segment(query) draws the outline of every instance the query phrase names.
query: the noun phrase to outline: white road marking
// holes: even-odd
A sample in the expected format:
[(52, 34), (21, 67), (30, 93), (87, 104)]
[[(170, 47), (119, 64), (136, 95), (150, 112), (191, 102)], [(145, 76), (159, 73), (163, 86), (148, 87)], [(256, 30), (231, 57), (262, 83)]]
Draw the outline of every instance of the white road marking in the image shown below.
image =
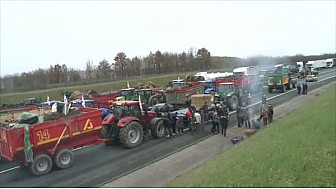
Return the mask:
[(0, 172), (0, 174), (13, 170), (19, 168), (21, 166), (15, 166), (17, 167), (10, 168), (6, 170)]

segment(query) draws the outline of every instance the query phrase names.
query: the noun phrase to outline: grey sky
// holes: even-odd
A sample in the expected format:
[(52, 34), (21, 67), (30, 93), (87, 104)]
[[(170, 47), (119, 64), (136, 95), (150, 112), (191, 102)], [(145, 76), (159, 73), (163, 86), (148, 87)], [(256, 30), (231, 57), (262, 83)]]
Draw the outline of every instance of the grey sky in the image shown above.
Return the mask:
[(57, 63), (66, 64), (70, 67), (84, 69), (87, 59), (91, 59), (96, 66), (104, 57), (111, 63), (118, 52), (125, 52), (129, 58), (148, 55), (150, 51), (177, 52), (188, 51), (190, 47), (199, 48), (205, 47), (215, 56), (233, 56), (244, 57), (257, 55), (276, 56), (302, 54), (307, 55), (312, 54), (335, 53), (336, 1), (193, 1), (61, 1), (1, 1), (1, 75), (11, 74), (26, 71), (30, 71), (40, 68), (46, 68)]

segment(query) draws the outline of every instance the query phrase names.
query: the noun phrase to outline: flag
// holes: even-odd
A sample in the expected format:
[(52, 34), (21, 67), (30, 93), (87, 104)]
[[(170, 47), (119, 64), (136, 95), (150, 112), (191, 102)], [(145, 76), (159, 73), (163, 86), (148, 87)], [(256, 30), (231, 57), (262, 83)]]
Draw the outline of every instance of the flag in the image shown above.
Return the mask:
[(129, 81), (127, 81), (127, 87), (130, 88)]
[(47, 102), (50, 107), (50, 102), (49, 95), (47, 95)]
[(82, 96), (82, 106), (85, 107), (85, 101), (83, 95)]
[(67, 104), (68, 102), (66, 95), (64, 93), (64, 103)]
[(143, 110), (141, 100), (140, 94), (139, 96), (139, 105), (141, 110)]

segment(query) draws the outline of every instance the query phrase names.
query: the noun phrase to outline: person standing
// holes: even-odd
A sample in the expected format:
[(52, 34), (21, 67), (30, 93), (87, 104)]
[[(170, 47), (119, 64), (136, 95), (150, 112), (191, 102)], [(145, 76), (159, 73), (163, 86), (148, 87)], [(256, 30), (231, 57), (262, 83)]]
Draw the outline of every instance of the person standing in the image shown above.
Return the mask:
[(177, 117), (178, 113), (176, 112), (172, 114), (171, 117), (170, 124), (171, 122), (172, 131), (173, 135), (175, 135), (177, 131), (176, 131)]
[(308, 85), (306, 81), (305, 83), (305, 94), (309, 93), (308, 92)]
[(273, 107), (270, 103), (268, 106), (268, 121), (270, 125), (273, 121), (273, 113), (274, 115)]
[(245, 125), (246, 129), (247, 128), (247, 124), (250, 129), (251, 127), (250, 122), (250, 118), (249, 111), (247, 107), (244, 107), (243, 110), (243, 121)]
[(189, 110), (186, 114), (188, 121), (188, 125), (191, 132), (193, 135), (194, 129), (194, 122), (193, 115), (192, 110), (193, 112), (192, 108), (189, 108)]
[(165, 123), (166, 131), (166, 137), (172, 137), (172, 131), (171, 120), (171, 116), (169, 112), (167, 113), (167, 117), (169, 121), (166, 125)]
[(298, 82), (297, 87), (298, 94), (301, 94), (301, 84), (299, 83)]
[(177, 121), (178, 130), (178, 134), (183, 134), (184, 126), (185, 125), (184, 121), (183, 116), (178, 116)]
[(203, 124), (201, 124), (201, 117), (200, 113), (196, 112), (195, 111), (194, 117), (195, 115), (195, 127), (196, 129), (195, 130), (199, 131), (203, 131), (203, 129), (201, 128)]
[(227, 107), (222, 104), (221, 104), (218, 110), (219, 121), (221, 125), (221, 132), (224, 136), (225, 138), (226, 134), (226, 130), (228, 125), (228, 112)]
[(238, 121), (238, 128), (240, 128), (243, 123), (243, 112), (241, 107), (238, 107), (236, 112), (236, 116)]
[(157, 105), (154, 110), (156, 117), (161, 117), (161, 114), (159, 109)]
[(306, 89), (305, 84), (304, 82), (302, 85), (302, 94), (305, 94), (306, 92), (305, 93)]
[(215, 110), (212, 117), (212, 125), (211, 132), (214, 134), (218, 134), (220, 133), (219, 126), (219, 119), (217, 111)]
[(202, 108), (203, 110), (203, 112), (205, 117), (205, 121), (206, 123), (209, 119), (209, 115), (208, 114), (209, 110), (208, 107), (207, 102), (205, 102)]
[(268, 112), (267, 108), (264, 108), (262, 112), (263, 124), (265, 127), (267, 125), (268, 117)]

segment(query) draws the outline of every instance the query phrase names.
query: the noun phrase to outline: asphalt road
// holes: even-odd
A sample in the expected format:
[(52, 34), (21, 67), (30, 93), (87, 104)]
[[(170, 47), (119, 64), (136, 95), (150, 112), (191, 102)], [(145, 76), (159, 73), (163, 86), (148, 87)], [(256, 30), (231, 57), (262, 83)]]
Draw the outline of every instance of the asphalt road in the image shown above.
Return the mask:
[[(38, 177), (31, 174), (28, 168), (13, 162), (9, 162), (2, 160), (0, 163), (0, 187), (96, 187), (101, 185), (158, 160), (208, 137), (211, 136), (209, 125), (204, 133), (198, 133), (192, 136), (188, 131), (181, 135), (173, 138), (153, 139), (154, 138), (146, 139), (142, 145), (134, 149), (124, 149), (120, 144), (116, 144), (109, 146), (103, 145), (92, 146), (80, 149), (75, 151), (75, 162), (71, 168), (63, 170), (53, 169), (49, 174)], [(283, 93), (276, 93), (267, 94), (267, 102), (276, 106), (297, 95), (296, 89), (292, 89)], [(332, 81), (335, 81), (335, 69), (329, 69), (319, 74), (318, 82), (309, 83), (309, 91)], [(261, 97), (256, 97), (249, 107), (252, 112), (256, 113), (260, 110)], [(231, 111), (229, 125), (231, 126), (237, 124), (235, 113)]]

